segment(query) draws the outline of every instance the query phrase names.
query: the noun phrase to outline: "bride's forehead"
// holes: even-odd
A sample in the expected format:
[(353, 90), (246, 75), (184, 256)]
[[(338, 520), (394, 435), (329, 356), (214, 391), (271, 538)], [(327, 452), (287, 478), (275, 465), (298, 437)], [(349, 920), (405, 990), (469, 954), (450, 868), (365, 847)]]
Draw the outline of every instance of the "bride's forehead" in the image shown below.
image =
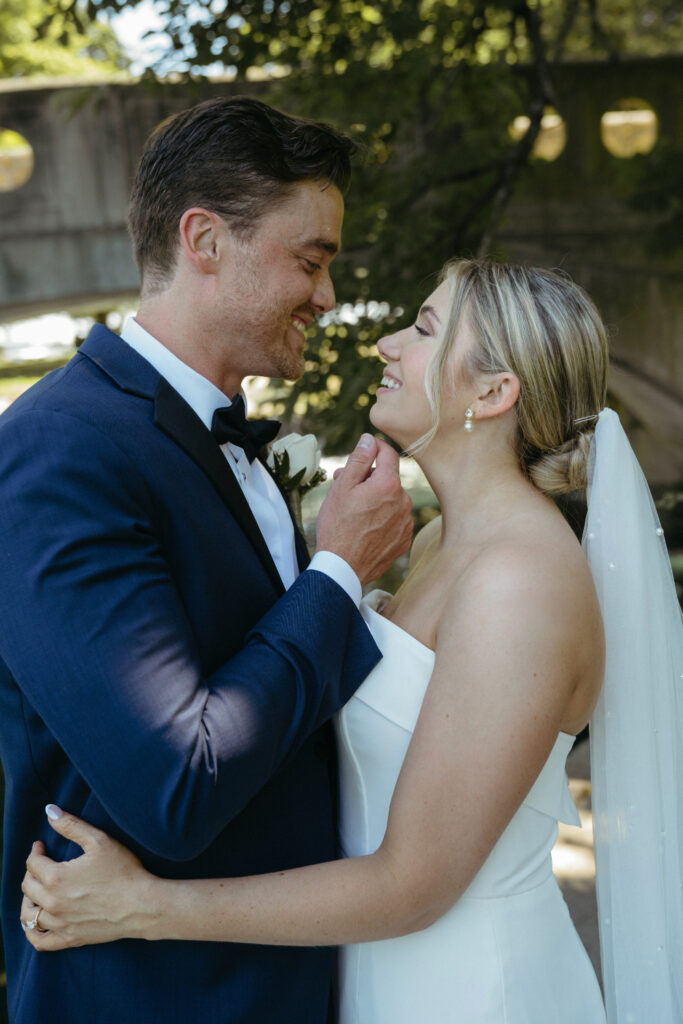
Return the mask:
[(423, 305), (428, 305), (434, 308), (443, 322), (445, 316), (448, 310), (450, 300), (451, 288), (450, 282), (447, 278), (437, 287), (423, 303)]

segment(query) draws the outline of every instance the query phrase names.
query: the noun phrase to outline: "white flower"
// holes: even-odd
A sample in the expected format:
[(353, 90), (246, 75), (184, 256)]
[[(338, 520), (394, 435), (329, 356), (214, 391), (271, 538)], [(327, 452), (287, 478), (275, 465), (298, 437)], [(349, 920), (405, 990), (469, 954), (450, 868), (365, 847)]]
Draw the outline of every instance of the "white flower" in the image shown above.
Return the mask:
[(321, 455), (316, 438), (313, 434), (303, 435), (292, 433), (273, 442), (268, 453), (267, 462), (280, 489), (285, 494), (287, 503), (299, 529), (302, 530), (302, 497), (326, 479), (326, 472), (320, 466)]
[[(321, 456), (316, 437), (312, 434), (302, 435), (295, 433), (291, 433), (273, 442), (268, 453), (267, 463), (275, 471), (282, 465), (289, 481), (296, 481), (295, 486), (304, 488), (308, 485), (319, 470)], [(285, 455), (287, 459), (285, 464)]]

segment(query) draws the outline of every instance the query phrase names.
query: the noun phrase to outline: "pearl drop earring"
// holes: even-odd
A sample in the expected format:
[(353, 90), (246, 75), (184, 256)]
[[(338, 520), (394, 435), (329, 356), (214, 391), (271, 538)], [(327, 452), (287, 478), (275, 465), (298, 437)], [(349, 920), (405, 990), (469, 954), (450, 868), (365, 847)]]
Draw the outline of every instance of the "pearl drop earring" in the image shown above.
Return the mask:
[(464, 430), (467, 432), (471, 432), (474, 428), (473, 418), (474, 414), (472, 409), (468, 407), (465, 413), (465, 417)]

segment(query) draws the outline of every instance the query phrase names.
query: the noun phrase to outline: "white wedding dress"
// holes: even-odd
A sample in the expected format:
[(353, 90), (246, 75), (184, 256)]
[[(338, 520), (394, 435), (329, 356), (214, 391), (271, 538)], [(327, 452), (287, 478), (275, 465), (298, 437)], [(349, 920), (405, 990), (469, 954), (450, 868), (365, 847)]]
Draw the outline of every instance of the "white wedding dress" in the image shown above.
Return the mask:
[[(566, 783), (565, 762), (575, 738), (561, 732), (547, 761), (533, 787), (462, 898), (435, 924), (420, 932), (396, 938), (347, 946), (340, 951), (340, 1024), (604, 1024), (605, 1012), (593, 968), (574, 928), (551, 867), (551, 850), (557, 836), (557, 821), (580, 823)], [(375, 591), (362, 606), (362, 613), (384, 657), (336, 719), (340, 769), (340, 840), (344, 856), (360, 856), (374, 852), (383, 840), (392, 795), (434, 665), (434, 653), (374, 609), (385, 596)]]

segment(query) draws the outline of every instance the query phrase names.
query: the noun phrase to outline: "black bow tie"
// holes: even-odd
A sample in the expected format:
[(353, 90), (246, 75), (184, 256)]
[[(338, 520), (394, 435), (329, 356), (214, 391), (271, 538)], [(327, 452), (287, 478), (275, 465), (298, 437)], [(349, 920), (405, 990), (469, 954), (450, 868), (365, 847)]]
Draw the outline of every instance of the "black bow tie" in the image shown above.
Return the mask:
[(218, 408), (214, 413), (211, 428), (211, 432), (219, 444), (231, 443), (243, 449), (250, 463), (253, 462), (261, 448), (275, 438), (282, 424), (274, 420), (263, 420), (247, 421), (245, 405), (242, 395), (238, 394), (229, 407)]

